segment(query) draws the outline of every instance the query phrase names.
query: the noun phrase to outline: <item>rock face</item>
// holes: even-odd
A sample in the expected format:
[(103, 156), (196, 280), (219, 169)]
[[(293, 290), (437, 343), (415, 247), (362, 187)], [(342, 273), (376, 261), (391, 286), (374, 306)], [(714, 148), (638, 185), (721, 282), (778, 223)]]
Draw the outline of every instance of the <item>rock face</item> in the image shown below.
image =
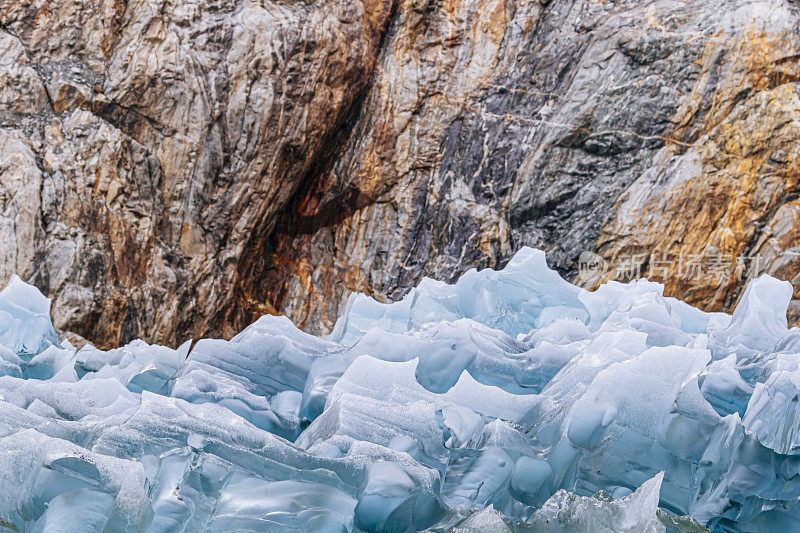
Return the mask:
[(173, 342), (179, 334), (225, 333), (253, 313), (272, 310), (267, 304), (249, 299), (250, 280), (241, 279), (252, 256), (261, 252), (281, 210), (326, 157), (341, 127), (347, 123), (372, 74), (391, 11), (390, 2), (280, 3), (214, 0), (167, 3), (153, 0), (0, 1), (2, 126), (0, 146), (3, 253), (0, 278), (18, 272), (53, 297), (56, 326), (113, 345), (137, 336)]
[(55, 325), (109, 346), (137, 337), (173, 345), (190, 334), (228, 336), (264, 313), (286, 313), (300, 326), (317, 334), (330, 328), (349, 292), (362, 290), (380, 298), (397, 298), (426, 274), (450, 281), (469, 267), (501, 266), (523, 244), (545, 248), (554, 268), (585, 285), (643, 275), (666, 282), (667, 292), (709, 310), (730, 309), (749, 275), (765, 271), (800, 285), (800, 121), (800, 5), (788, 0), (655, 1), (529, 0), (383, 0), (317, 2), (101, 0), (0, 1), (0, 282), (16, 272), (53, 297)]

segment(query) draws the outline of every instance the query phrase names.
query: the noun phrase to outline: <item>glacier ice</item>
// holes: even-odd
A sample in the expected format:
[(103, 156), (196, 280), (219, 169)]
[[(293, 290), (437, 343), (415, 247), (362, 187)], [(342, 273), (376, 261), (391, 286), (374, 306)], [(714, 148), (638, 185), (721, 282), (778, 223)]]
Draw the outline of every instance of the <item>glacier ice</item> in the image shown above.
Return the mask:
[(546, 266), (545, 252), (524, 248), (501, 270), (470, 270), (452, 285), (426, 279), (399, 302), (385, 303), (354, 294), (327, 340), (303, 333), (284, 317), (264, 316), (229, 341), (205, 339), (173, 349), (136, 340), (112, 351), (60, 342), (49, 319), (50, 300), (15, 276), (0, 294), (0, 531), (215, 531), (379, 532), (650, 531), (800, 531), (800, 329), (787, 327), (786, 313), (793, 287), (766, 275), (750, 282), (733, 314), (706, 313), (663, 294), (664, 286), (645, 280), (606, 283), (592, 293), (571, 285)]
[(44, 297), (38, 289), (23, 282), (18, 276), (14, 275), (10, 281), (0, 293), (0, 344), (18, 356), (24, 357), (37, 355), (50, 346), (58, 345), (58, 339), (49, 317), (50, 309), (50, 300)]

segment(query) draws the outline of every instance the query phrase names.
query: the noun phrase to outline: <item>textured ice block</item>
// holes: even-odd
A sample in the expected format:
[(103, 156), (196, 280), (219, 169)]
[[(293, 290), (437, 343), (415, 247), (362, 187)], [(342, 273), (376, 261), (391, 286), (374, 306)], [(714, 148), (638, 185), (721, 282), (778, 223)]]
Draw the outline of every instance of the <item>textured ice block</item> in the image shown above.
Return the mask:
[(58, 339), (50, 320), (50, 300), (42, 295), (38, 289), (23, 282), (18, 276), (14, 275), (10, 281), (0, 293), (0, 344), (19, 356), (33, 356), (40, 353), (50, 346), (58, 344)]
[(106, 532), (206, 532), (229, 531), (356, 532), (665, 531), (800, 531), (800, 329), (787, 329), (786, 312), (792, 287), (766, 276), (750, 283), (733, 315), (706, 313), (663, 294), (663, 286), (655, 282), (607, 283), (592, 293), (571, 285), (547, 267), (543, 251), (522, 249), (504, 270), (469, 271), (453, 286), (427, 279), (399, 302), (384, 304), (362, 295), (354, 295), (327, 341), (301, 332), (286, 317), (263, 317), (229, 341), (205, 339), (173, 349), (137, 340), (113, 351), (59, 344), (49, 319), (49, 300), (16, 277), (0, 294), (0, 529), (13, 531)]

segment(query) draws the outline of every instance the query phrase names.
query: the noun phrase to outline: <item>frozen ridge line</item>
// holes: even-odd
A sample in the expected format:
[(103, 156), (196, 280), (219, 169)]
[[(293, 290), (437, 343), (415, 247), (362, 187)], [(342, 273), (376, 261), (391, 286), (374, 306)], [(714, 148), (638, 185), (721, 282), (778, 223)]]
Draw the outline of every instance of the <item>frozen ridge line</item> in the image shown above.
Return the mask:
[(60, 344), (49, 318), (49, 300), (15, 276), (0, 294), (0, 531), (108, 532), (287, 531), (307, 532), (506, 531), (638, 531), (800, 531), (800, 329), (787, 327), (786, 310), (793, 292), (790, 284), (764, 276), (750, 283), (733, 315), (706, 313), (663, 294), (663, 286), (643, 279), (626, 284), (610, 282), (591, 293), (569, 284), (547, 267), (544, 252), (523, 247), (503, 270), (468, 271), (453, 286), (427, 279), (400, 301), (388, 305), (355, 294), (328, 340), (305, 334), (284, 317), (264, 316), (230, 341), (204, 340), (174, 350), (137, 341), (111, 351)]

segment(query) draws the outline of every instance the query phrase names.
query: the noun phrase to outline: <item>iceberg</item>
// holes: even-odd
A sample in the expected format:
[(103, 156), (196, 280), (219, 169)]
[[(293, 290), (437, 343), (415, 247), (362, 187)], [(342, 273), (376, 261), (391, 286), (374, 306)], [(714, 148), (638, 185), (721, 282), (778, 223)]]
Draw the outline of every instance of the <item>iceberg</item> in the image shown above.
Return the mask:
[(18, 276), (14, 275), (10, 281), (0, 293), (0, 343), (9, 354), (0, 354), (7, 363), (15, 364), (21, 366), (12, 356), (12, 354), (27, 361), (33, 356), (42, 352), (50, 346), (59, 346), (58, 338), (50, 320), (50, 300), (43, 295), (37, 288), (23, 282)]
[(704, 312), (665, 294), (663, 285), (642, 279), (627, 283), (608, 282), (593, 292), (574, 286), (547, 267), (544, 251), (522, 248), (503, 270), (470, 270), (452, 285), (426, 279), (399, 301), (385, 304), (361, 294), (351, 296), (332, 333), (325, 340), (302, 332), (285, 317), (264, 316), (230, 340), (204, 339), (172, 348), (136, 340), (112, 351), (60, 343), (50, 320), (50, 301), (15, 275), (0, 295), (0, 529), (5, 531), (112, 532), (166, 532), (269, 531), (358, 533), (559, 531), (666, 532), (800, 530), (800, 331), (786, 322), (792, 286), (767, 276), (751, 281), (732, 315)]

